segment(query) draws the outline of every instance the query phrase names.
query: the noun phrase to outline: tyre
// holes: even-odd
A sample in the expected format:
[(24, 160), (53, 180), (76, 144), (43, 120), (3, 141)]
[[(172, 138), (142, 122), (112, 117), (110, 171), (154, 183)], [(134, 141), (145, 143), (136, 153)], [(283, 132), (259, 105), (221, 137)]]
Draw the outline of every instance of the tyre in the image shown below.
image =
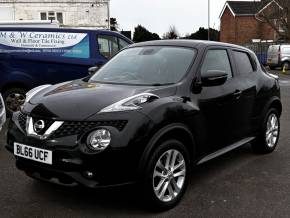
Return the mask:
[(287, 62), (283, 62), (281, 68), (282, 66), (282, 70), (285, 69), (286, 71), (290, 69), (290, 63), (286, 61)]
[(276, 149), (278, 142), (280, 134), (280, 122), (279, 117), (280, 117), (278, 112), (275, 108), (271, 108), (266, 115), (264, 121), (263, 120), (263, 125), (259, 135), (256, 140), (252, 143), (252, 147), (255, 152), (261, 153), (265, 154), (273, 152)]
[(12, 116), (12, 113), (19, 111), (21, 106), (24, 104), (25, 100), (25, 95), (27, 91), (25, 89), (21, 88), (10, 88), (3, 93), (3, 98), (5, 105), (8, 118)]
[(273, 66), (269, 66), (269, 67), (271, 70), (275, 70), (277, 68)]
[(169, 209), (175, 206), (181, 199), (186, 189), (188, 183), (189, 165), (189, 156), (187, 150), (184, 145), (180, 142), (176, 140), (167, 140), (159, 145), (152, 155), (147, 166), (146, 173), (146, 180), (144, 185), (144, 189), (147, 202), (150, 207), (154, 210), (161, 211)]

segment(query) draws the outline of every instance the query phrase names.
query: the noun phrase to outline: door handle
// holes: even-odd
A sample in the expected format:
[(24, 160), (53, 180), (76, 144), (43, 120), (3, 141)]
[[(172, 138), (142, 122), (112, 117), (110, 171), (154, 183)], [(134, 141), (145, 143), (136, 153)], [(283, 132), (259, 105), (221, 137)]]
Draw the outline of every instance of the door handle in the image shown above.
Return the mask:
[(242, 91), (240, 90), (236, 90), (233, 95), (236, 99), (239, 99), (241, 97)]

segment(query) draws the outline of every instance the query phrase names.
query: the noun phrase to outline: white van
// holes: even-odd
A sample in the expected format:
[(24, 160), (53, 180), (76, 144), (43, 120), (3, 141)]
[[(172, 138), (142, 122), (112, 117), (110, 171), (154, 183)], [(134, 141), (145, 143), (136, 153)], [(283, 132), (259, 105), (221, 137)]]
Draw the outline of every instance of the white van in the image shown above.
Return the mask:
[(0, 129), (1, 131), (2, 127), (6, 120), (6, 113), (4, 105), (3, 99), (0, 93)]
[(284, 44), (282, 45), (272, 45), (268, 48), (267, 65), (271, 68), (269, 69), (274, 69), (278, 67), (280, 67), (283, 69), (285, 68), (286, 70), (290, 69), (290, 45)]

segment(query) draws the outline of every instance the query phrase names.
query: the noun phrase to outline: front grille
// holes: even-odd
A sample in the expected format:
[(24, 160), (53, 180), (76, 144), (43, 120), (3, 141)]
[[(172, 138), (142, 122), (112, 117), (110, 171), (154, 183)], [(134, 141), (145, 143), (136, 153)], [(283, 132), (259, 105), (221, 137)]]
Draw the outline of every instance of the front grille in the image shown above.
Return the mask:
[(26, 129), (26, 125), (27, 115), (21, 112), (19, 112), (18, 117), (18, 122), (23, 131), (27, 130)]
[(90, 130), (99, 126), (109, 126), (114, 127), (120, 131), (122, 131), (125, 127), (127, 123), (127, 121), (125, 120), (116, 120), (114, 121), (85, 121), (81, 122), (73, 121), (68, 121), (64, 122), (62, 126), (57, 130), (55, 131), (51, 137), (52, 138), (56, 138), (73, 135), (79, 135), (84, 133)]
[[(114, 127), (120, 131), (122, 131), (125, 127), (128, 121), (124, 120), (116, 120), (114, 121), (66, 121), (49, 137), (52, 138), (56, 138), (74, 135), (79, 135), (84, 133), (99, 126), (109, 126)], [(19, 112), (18, 117), (18, 122), (20, 126), (23, 131), (26, 131), (26, 125), (27, 115), (21, 112)], [(51, 120), (45, 120), (45, 121), (47, 128), (45, 128), (45, 130), (54, 122)]]

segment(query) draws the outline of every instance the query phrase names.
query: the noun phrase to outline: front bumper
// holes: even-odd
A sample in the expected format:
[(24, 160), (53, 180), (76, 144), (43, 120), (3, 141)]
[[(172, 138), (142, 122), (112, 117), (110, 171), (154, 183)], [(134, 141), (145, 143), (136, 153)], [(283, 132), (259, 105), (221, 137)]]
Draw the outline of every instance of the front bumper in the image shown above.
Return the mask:
[[(20, 114), (14, 114), (13, 119), (9, 124), (7, 136), (7, 150), (13, 153), (15, 142), (52, 151), (53, 155), (52, 165), (45, 164), (37, 162), (20, 157), (15, 156), (17, 168), (24, 171), (28, 175), (35, 178), (59, 184), (72, 186), (75, 185), (81, 185), (92, 188), (117, 185), (131, 183), (138, 181), (140, 177), (139, 167), (141, 156), (148, 141), (148, 130), (153, 126), (152, 121), (140, 113), (136, 112), (130, 114), (127, 124), (121, 131), (112, 126), (101, 126), (110, 130), (112, 134), (112, 143), (106, 150), (100, 153), (93, 152), (86, 147), (86, 136), (94, 129), (102, 127), (100, 126), (92, 127), (79, 135), (71, 135), (75, 131), (70, 131), (70, 135), (59, 135), (58, 138), (50, 138), (43, 140), (27, 136), (20, 123), (18, 118)], [(124, 119), (125, 114), (118, 118)]]

